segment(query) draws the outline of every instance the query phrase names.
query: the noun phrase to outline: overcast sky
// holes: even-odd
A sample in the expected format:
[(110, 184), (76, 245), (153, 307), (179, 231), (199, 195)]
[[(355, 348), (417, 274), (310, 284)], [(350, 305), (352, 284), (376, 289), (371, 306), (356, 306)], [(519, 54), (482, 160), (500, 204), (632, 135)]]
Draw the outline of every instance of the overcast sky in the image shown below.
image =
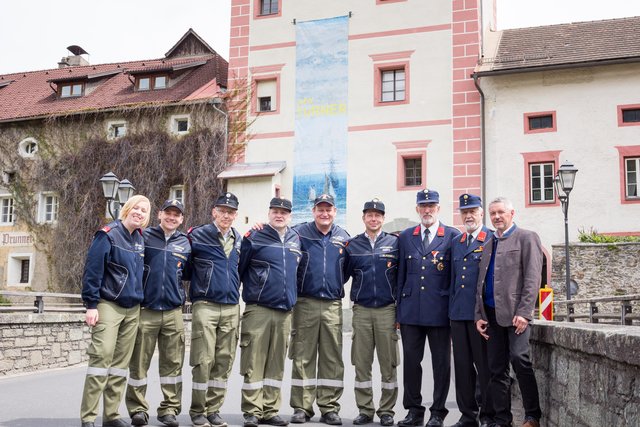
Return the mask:
[[(67, 54), (66, 46), (77, 44), (90, 53), (89, 61), (94, 64), (162, 57), (189, 28), (193, 28), (204, 40), (224, 57), (228, 59), (230, 0), (110, 0), (106, 1), (86, 0), (20, 0), (1, 2), (0, 15), (0, 74), (41, 69), (57, 68), (57, 62)], [(498, 0), (498, 29), (615, 18), (627, 16), (640, 16), (640, 0), (626, 0), (588, 1), (582, 0)]]

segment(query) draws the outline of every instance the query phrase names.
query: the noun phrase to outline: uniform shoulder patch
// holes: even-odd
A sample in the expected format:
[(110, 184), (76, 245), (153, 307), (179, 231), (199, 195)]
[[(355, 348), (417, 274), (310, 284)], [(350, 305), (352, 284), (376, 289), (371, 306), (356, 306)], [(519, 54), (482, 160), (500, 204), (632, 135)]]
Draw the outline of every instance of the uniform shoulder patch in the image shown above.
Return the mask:
[(481, 241), (479, 242), (484, 242), (487, 236), (487, 233), (485, 231), (481, 231), (478, 235), (478, 236), (476, 240)]
[(252, 233), (250, 229), (249, 231), (247, 231), (244, 235), (245, 238), (249, 237), (251, 234)]
[(442, 226), (440, 226), (437, 231), (437, 235), (440, 237), (443, 237), (445, 234), (445, 228)]
[(105, 227), (102, 227), (101, 231), (105, 231), (103, 232), (108, 233), (111, 229), (112, 228), (107, 225), (103, 226)]
[(417, 226), (416, 226), (412, 234), (415, 236), (418, 235), (420, 235), (420, 225), (419, 225)]

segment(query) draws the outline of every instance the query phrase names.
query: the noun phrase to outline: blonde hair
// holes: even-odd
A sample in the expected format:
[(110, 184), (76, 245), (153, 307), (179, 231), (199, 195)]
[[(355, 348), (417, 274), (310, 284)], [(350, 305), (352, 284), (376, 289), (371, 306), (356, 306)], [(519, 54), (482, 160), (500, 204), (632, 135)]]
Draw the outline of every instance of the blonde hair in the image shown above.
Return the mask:
[(148, 198), (142, 195), (134, 195), (127, 201), (121, 209), (119, 215), (119, 220), (124, 220), (128, 215), (133, 208), (138, 204), (142, 202), (147, 204), (149, 207), (146, 219), (142, 225), (142, 228), (144, 228), (149, 224), (150, 218), (151, 204)]

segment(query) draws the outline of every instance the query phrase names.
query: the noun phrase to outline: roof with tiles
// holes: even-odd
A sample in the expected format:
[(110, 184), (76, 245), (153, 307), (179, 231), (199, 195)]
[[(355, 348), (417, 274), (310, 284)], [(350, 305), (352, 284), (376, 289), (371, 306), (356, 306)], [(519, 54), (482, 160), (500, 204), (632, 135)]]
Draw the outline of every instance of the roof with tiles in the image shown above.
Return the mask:
[(478, 74), (509, 71), (518, 72), (547, 67), (567, 66), (579, 66), (588, 63), (600, 62), (605, 63), (640, 60), (640, 17), (625, 18), (564, 24), (507, 30), (502, 30), (495, 58), (485, 58)]
[[(221, 96), (221, 88), (227, 87), (227, 73), (228, 63), (206, 44), (194, 50), (193, 44), (201, 40), (191, 28), (168, 54), (166, 58), (118, 63), (82, 66), (0, 75), (0, 122), (8, 122), (49, 116), (91, 112), (116, 108), (134, 107), (138, 104), (169, 104), (183, 101), (190, 102)], [(146, 69), (151, 75), (162, 72), (170, 77), (167, 89), (140, 91), (135, 90), (135, 76), (143, 74)], [(60, 98), (56, 91), (57, 84), (76, 81), (86, 84), (83, 96)], [(170, 55), (181, 42), (185, 43), (189, 42), (195, 55), (174, 57)]]

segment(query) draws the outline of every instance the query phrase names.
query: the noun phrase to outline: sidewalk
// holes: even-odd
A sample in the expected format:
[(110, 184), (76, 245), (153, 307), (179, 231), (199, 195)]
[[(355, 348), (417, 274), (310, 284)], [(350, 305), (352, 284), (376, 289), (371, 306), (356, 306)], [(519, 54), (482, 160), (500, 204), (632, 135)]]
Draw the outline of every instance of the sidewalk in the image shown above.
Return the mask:
[[(84, 379), (86, 371), (86, 364), (74, 367), (0, 378), (0, 427), (80, 427), (79, 410)], [(351, 334), (347, 332), (344, 336), (343, 356), (345, 363), (344, 393), (340, 401), (342, 408), (340, 412), (344, 425), (351, 425), (351, 420), (358, 415), (353, 388), (355, 372), (350, 362)], [(228, 394), (221, 411), (222, 417), (232, 426), (242, 426), (242, 414), (240, 410), (240, 392), (243, 377), (238, 374), (239, 350), (229, 382)], [(149, 426), (163, 426), (156, 419), (155, 409), (161, 400), (161, 396), (157, 371), (157, 357), (154, 357), (150, 371), (147, 397), (151, 407)], [(191, 426), (188, 412), (191, 396), (191, 373), (188, 364), (189, 357), (187, 353), (183, 373), (183, 409), (178, 418), (181, 426)], [(423, 384), (422, 393), (425, 407), (430, 407), (432, 394), (431, 365), (428, 348), (423, 363)], [(289, 405), (291, 362), (287, 361), (283, 383), (281, 414), (287, 419), (294, 412)], [(455, 402), (455, 391), (452, 373), (452, 381), (446, 405), (450, 412), (445, 421), (446, 426), (453, 424), (461, 417)], [(402, 405), (402, 365), (398, 369), (399, 397), (396, 406), (396, 422), (407, 414)], [(380, 376), (374, 361), (374, 400), (377, 404), (380, 394)], [(317, 422), (320, 414), (316, 407), (316, 415), (306, 426), (315, 427), (326, 426)], [(126, 408), (122, 403), (120, 412), (128, 420)], [(371, 426), (380, 426), (377, 416)], [(100, 426), (102, 421), (100, 416), (96, 421), (96, 426)]]

